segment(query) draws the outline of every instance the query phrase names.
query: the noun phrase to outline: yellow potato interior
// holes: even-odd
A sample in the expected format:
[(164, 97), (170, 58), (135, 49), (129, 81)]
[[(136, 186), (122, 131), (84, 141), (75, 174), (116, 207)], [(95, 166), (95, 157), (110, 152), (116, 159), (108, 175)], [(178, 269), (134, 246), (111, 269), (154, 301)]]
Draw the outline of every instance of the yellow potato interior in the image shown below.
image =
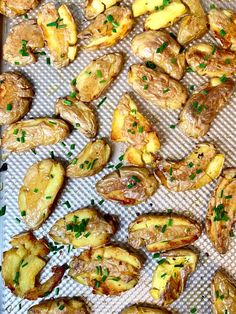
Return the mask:
[(163, 0), (134, 0), (132, 5), (132, 9), (133, 11), (134, 17), (138, 17), (139, 16), (147, 13), (148, 12), (156, 11), (155, 10), (155, 8), (160, 6), (163, 5)]

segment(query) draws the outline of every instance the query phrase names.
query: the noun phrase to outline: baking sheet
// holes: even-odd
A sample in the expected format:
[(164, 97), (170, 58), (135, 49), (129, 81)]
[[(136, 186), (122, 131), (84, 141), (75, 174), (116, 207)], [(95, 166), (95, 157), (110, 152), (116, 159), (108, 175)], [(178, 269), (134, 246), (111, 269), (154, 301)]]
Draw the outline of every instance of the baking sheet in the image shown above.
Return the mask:
[[(130, 65), (141, 61), (130, 53), (130, 42), (134, 35), (142, 31), (144, 18), (138, 18), (134, 29), (127, 37), (116, 46), (102, 51), (90, 52), (79, 52), (77, 59), (66, 68), (59, 70), (46, 64), (46, 56), (41, 56), (38, 62), (23, 68), (18, 68), (4, 64), (2, 70), (19, 70), (27, 76), (33, 83), (36, 93), (31, 110), (23, 119), (50, 116), (54, 113), (54, 105), (58, 97), (68, 95), (70, 82), (91, 60), (108, 52), (122, 52), (126, 54), (126, 62), (122, 72), (106, 94), (107, 98), (101, 107), (97, 109), (97, 105), (103, 97), (93, 103), (99, 118), (99, 137), (109, 137), (113, 112), (120, 98), (124, 92), (131, 92), (143, 112), (157, 127), (162, 146), (160, 154), (163, 158), (180, 159), (187, 155), (195, 146), (197, 141), (187, 138), (177, 129), (172, 129), (168, 126), (177, 123), (178, 112), (162, 110), (146, 102), (133, 93), (127, 82), (127, 72)], [(97, 205), (101, 198), (97, 195), (94, 187), (96, 182), (111, 170), (106, 168), (96, 176), (84, 179), (69, 179), (65, 187), (54, 212), (50, 217), (35, 234), (39, 237), (46, 236), (53, 223), (70, 211), (90, 205), (92, 198), (100, 210), (105, 213), (111, 213), (117, 215), (120, 221), (120, 228), (113, 241), (127, 242), (127, 225), (140, 214), (152, 212), (167, 212), (167, 208), (172, 208), (173, 212), (185, 214), (195, 218), (200, 222), (204, 223), (209, 197), (215, 186), (216, 181), (196, 191), (192, 191), (177, 193), (170, 192), (161, 186), (153, 197), (146, 202), (137, 206), (126, 208), (110, 202), (105, 201), (102, 205)], [(41, 147), (37, 149), (37, 156), (30, 152), (19, 155), (13, 154), (7, 158), (8, 170), (4, 185), (5, 203), (7, 207), (6, 215), (0, 219), (3, 224), (1, 247), (5, 250), (10, 247), (8, 242), (11, 237), (27, 229), (23, 222), (17, 223), (16, 218), (20, 218), (17, 202), (18, 194), (25, 172), (31, 164), (45, 158), (49, 158), (52, 150), (57, 160), (68, 161), (66, 155), (72, 143), (76, 145), (71, 160), (84, 146), (89, 141), (77, 131), (73, 131), (69, 137), (64, 141), (67, 146), (63, 148), (60, 144), (49, 147)], [(191, 308), (197, 308), (197, 313), (205, 314), (212, 313), (210, 299), (210, 284), (212, 276), (216, 269), (222, 266), (232, 275), (236, 278), (236, 239), (232, 237), (229, 252), (221, 257), (213, 248), (204, 231), (199, 240), (194, 243), (194, 247), (200, 251), (200, 259), (196, 271), (188, 280), (186, 290), (177, 301), (172, 304), (170, 308), (181, 314), (190, 313)], [(147, 259), (141, 273), (140, 281), (136, 287), (120, 296), (114, 297), (96, 296), (91, 293), (91, 288), (78, 284), (66, 275), (59, 286), (60, 290), (59, 296), (83, 296), (94, 314), (118, 314), (125, 307), (139, 302), (156, 304), (149, 294), (151, 286), (152, 274), (156, 265), (151, 254), (145, 252)], [(206, 141), (213, 142), (226, 156), (225, 166), (236, 166), (236, 94), (229, 104), (217, 117), (208, 133), (200, 142)], [(28, 308), (39, 301), (34, 302), (22, 300), (14, 296), (8, 289), (3, 288), (0, 302), (2, 307), (1, 313), (27, 313)], [(68, 247), (55, 254), (51, 253), (51, 258), (41, 278), (49, 277), (51, 265), (68, 263), (73, 255), (79, 255), (81, 250), (76, 249), (68, 253)], [(70, 6), (78, 23), (79, 30), (83, 29), (85, 21), (82, 14), (82, 1), (62, 1)], [(182, 81), (187, 86), (193, 85), (198, 86), (207, 80), (194, 73), (187, 73)], [(208, 1), (204, 0), (206, 10), (213, 3), (222, 8), (236, 9), (236, 1)], [(118, 157), (123, 151), (122, 146), (113, 144), (114, 153), (110, 165), (119, 163)], [(24, 18), (17, 18), (13, 20), (4, 19), (7, 30)], [(36, 18), (38, 10), (28, 13), (29, 18)], [(214, 41), (208, 33), (201, 41)], [(62, 204), (68, 200), (71, 205), (70, 210)], [(53, 292), (45, 299), (56, 296)], [(124, 1), (127, 6), (133, 1)]]

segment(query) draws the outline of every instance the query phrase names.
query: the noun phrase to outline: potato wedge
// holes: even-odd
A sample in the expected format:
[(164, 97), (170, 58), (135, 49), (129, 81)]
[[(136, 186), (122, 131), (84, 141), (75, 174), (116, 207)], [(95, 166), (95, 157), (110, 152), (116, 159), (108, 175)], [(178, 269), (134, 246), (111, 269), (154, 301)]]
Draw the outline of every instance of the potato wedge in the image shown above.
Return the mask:
[(132, 306), (127, 308), (122, 311), (121, 314), (170, 314), (173, 313), (163, 308), (159, 308), (151, 306), (134, 305)]
[(90, 102), (100, 97), (106, 90), (119, 74), (122, 69), (124, 61), (123, 55), (118, 53), (114, 53), (112, 54), (108, 54), (101, 57), (92, 61), (77, 77), (77, 78), (72, 81), (73, 83), (71, 87), (73, 92), (76, 92), (76, 96), (80, 101), (85, 102)]
[(60, 116), (63, 120), (65, 120), (71, 124), (77, 129), (84, 135), (88, 138), (93, 138), (96, 136), (98, 127), (97, 120), (94, 112), (88, 105), (81, 102), (74, 98), (68, 97), (66, 99), (62, 99), (62, 98), (58, 100), (55, 106), (55, 114)]
[(104, 246), (106, 247), (101, 247), (84, 251), (77, 257), (73, 257), (70, 263), (69, 276), (81, 284), (89, 286), (93, 288), (93, 292), (97, 294), (112, 295), (118, 295), (121, 293), (131, 289), (136, 285), (139, 279), (139, 274), (142, 266), (142, 262), (140, 257), (118, 246)]
[(54, 266), (52, 269), (53, 275), (42, 284), (38, 282), (39, 275), (41, 271), (47, 263), (46, 257), (50, 252), (44, 239), (37, 240), (33, 234), (29, 232), (25, 232), (17, 235), (12, 238), (10, 242), (12, 248), (3, 253), (2, 268), (2, 276), (6, 285), (15, 295), (28, 300), (34, 300), (45, 295), (45, 293), (50, 293), (60, 282), (66, 269), (62, 266)]
[(26, 13), (30, 10), (33, 9), (39, 4), (40, 0), (0, 0), (0, 13), (8, 17), (10, 17), (12, 18), (16, 16), (25, 14)]
[(221, 176), (220, 176), (218, 184), (210, 200), (206, 220), (206, 228), (208, 236), (216, 250), (221, 254), (227, 253), (229, 246), (230, 237), (230, 233), (234, 224), (236, 220), (236, 168), (229, 168), (224, 170)]
[(146, 164), (152, 165), (156, 159), (156, 154), (160, 147), (160, 142), (156, 131), (149, 122), (146, 117), (141, 114), (136, 104), (128, 94), (124, 94), (121, 98), (119, 103), (114, 112), (112, 124), (111, 139), (116, 142), (123, 142), (128, 144), (124, 157), (125, 160), (130, 163), (139, 166), (143, 166)]
[(75, 177), (79, 178), (92, 176), (98, 173), (105, 167), (108, 162), (110, 158), (111, 153), (111, 149), (109, 145), (103, 139), (99, 139), (93, 142), (89, 142), (79, 154), (72, 160), (71, 164), (67, 167), (66, 172), (67, 177)]
[(69, 63), (73, 62), (76, 57), (77, 53), (77, 33), (76, 24), (72, 15), (69, 9), (65, 4), (61, 5), (57, 10), (54, 3), (46, 3), (41, 7), (41, 11), (39, 13), (37, 22), (42, 31), (43, 35), (48, 47), (52, 61), (56, 68), (61, 68), (66, 66), (70, 64)]
[(84, 44), (82, 45), (82, 49), (91, 50), (96, 50), (105, 48), (110, 47), (116, 44), (126, 36), (131, 30), (134, 24), (134, 21), (132, 13), (130, 9), (126, 7), (112, 6), (103, 13), (99, 14), (94, 21), (91, 22), (82, 32), (78, 34), (78, 38), (80, 38)]
[(158, 72), (152, 69), (148, 68), (144, 65), (139, 64), (131, 65), (128, 75), (128, 82), (132, 87), (141, 97), (150, 102), (164, 109), (173, 109), (173, 110), (181, 108), (185, 102), (187, 98), (187, 91), (185, 87), (179, 82), (169, 77), (168, 75), (161, 72)]
[(189, 249), (177, 249), (161, 254), (161, 257), (156, 261), (160, 264), (156, 268), (153, 275), (152, 284), (152, 288), (150, 291), (151, 296), (155, 299), (155, 303), (161, 306), (165, 306), (172, 303), (180, 297), (184, 290), (186, 285), (186, 282), (190, 274), (195, 271), (198, 259), (198, 255), (193, 251)]
[(51, 159), (46, 159), (39, 162), (33, 164), (27, 171), (23, 180), (23, 184), (19, 191), (18, 200), (18, 204), (20, 213), (22, 218), (29, 228), (34, 230), (39, 228), (46, 220), (51, 213), (53, 209), (53, 203), (54, 203), (58, 193), (62, 187), (65, 175), (65, 171), (63, 167), (60, 163), (55, 161)]
[(6, 150), (10, 152), (14, 152), (18, 153), (33, 149), (41, 145), (50, 145), (55, 144), (63, 139), (69, 135), (69, 128), (65, 122), (61, 119), (41, 118), (36, 118), (38, 119), (33, 119), (21, 121), (11, 124), (8, 128), (4, 130), (2, 138), (2, 147)]
[(140, 58), (145, 61), (150, 61), (157, 65), (157, 66), (161, 68), (168, 74), (175, 79), (180, 80), (184, 74), (185, 66), (185, 54), (180, 52), (181, 47), (170, 34), (164, 31), (147, 31), (140, 34), (136, 35), (133, 39), (131, 43), (131, 47), (134, 54)]
[(222, 83), (220, 79), (214, 79), (215, 81), (207, 83), (203, 85), (193, 93), (193, 94), (188, 100), (185, 106), (180, 115), (179, 120), (178, 126), (183, 133), (189, 137), (198, 138), (206, 135), (210, 128), (211, 124), (216, 117), (219, 112), (226, 106), (229, 99), (233, 93), (235, 89), (235, 84), (233, 80), (229, 79)]
[(96, 189), (99, 194), (104, 198), (111, 201), (116, 201), (123, 205), (136, 205), (144, 201), (145, 201), (155, 193), (158, 187), (158, 183), (153, 175), (152, 175), (147, 168), (142, 168), (136, 167), (126, 166), (105, 176), (101, 180), (96, 183)]
[(149, 252), (165, 251), (178, 248), (183, 247), (192, 243), (198, 239), (201, 234), (201, 226), (195, 221), (189, 218), (183, 216), (177, 215), (144, 214), (135, 219), (129, 226), (129, 234), (128, 243), (134, 248), (138, 249), (144, 245)]
[(236, 71), (236, 53), (222, 49), (216, 47), (210, 44), (200, 43), (201, 44), (196, 44), (192, 46), (187, 50), (186, 55), (186, 60), (190, 67), (200, 75), (205, 75), (212, 78), (219, 77), (223, 80), (228, 77), (235, 75)]
[(173, 162), (162, 160), (157, 166), (156, 174), (159, 178), (161, 182), (167, 189), (178, 192), (190, 190), (198, 189), (218, 178), (222, 170), (225, 158), (224, 154), (218, 153), (216, 149), (212, 144), (206, 143), (202, 143), (197, 146), (186, 158), (180, 161)]
[(110, 7), (113, 6), (119, 2), (121, 1), (119, 0), (86, 0), (85, 5), (85, 10), (84, 8), (85, 14), (85, 16), (87, 20), (93, 19)]

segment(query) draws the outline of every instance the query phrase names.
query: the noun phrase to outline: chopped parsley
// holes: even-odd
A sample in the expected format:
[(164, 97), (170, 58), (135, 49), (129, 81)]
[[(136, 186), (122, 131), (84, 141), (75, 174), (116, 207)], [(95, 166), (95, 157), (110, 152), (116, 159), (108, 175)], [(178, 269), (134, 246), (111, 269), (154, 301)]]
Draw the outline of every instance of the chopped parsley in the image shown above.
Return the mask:
[(223, 37), (225, 37), (226, 33), (227, 32), (223, 29), (220, 30), (220, 35)]
[(164, 42), (160, 47), (156, 49), (156, 53), (161, 53), (159, 54), (163, 53), (164, 50), (168, 47), (168, 43), (166, 42)]

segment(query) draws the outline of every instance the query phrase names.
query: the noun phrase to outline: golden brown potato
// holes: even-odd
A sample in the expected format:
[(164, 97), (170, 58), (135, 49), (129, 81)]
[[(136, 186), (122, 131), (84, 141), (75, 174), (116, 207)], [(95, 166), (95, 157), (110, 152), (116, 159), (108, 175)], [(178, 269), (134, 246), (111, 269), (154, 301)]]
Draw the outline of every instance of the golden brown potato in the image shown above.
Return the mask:
[(77, 36), (86, 44), (82, 45), (82, 49), (91, 50), (96, 50), (106, 48), (114, 45), (124, 38), (131, 30), (134, 24), (134, 21), (132, 13), (130, 9), (126, 7), (112, 6), (103, 13), (99, 14), (94, 21), (93, 21)]
[(40, 0), (0, 0), (0, 13), (8, 17), (13, 17), (27, 13), (29, 10), (33, 9), (39, 4)]
[(46, 243), (44, 239), (37, 240), (33, 234), (29, 232), (25, 232), (13, 237), (10, 242), (12, 248), (3, 253), (2, 268), (2, 274), (5, 284), (15, 295), (25, 299), (32, 300), (42, 297), (47, 293), (50, 293), (60, 282), (66, 269), (62, 266), (54, 266), (52, 269), (53, 275), (42, 284), (38, 280), (41, 270), (46, 266), (47, 262), (46, 256), (50, 253)]
[(73, 257), (70, 263), (69, 275), (80, 284), (89, 286), (93, 288), (93, 292), (97, 294), (112, 295), (118, 295), (121, 293), (131, 289), (136, 285), (139, 279), (139, 275), (142, 265), (141, 258), (133, 253), (129, 252), (129, 251), (118, 246), (104, 246), (106, 247), (101, 247), (84, 251), (77, 257)]
[(102, 95), (114, 80), (119, 74), (122, 69), (124, 61), (123, 55), (118, 53), (111, 53), (98, 58), (94, 60), (84, 68), (84, 70), (78, 75), (76, 79), (73, 80), (72, 89), (73, 92), (76, 92), (76, 96), (80, 101), (85, 102), (90, 102), (96, 99)]
[(164, 31), (147, 31), (140, 34), (136, 35), (133, 39), (131, 43), (131, 47), (134, 54), (140, 58), (145, 61), (150, 61), (157, 65), (157, 66), (161, 68), (168, 74), (175, 79), (180, 80), (184, 74), (185, 66), (185, 54), (180, 52), (181, 47), (170, 34)]
[(158, 72), (152, 69), (148, 68), (144, 65), (139, 64), (131, 65), (128, 75), (128, 82), (132, 87), (140, 96), (146, 100), (151, 102), (159, 107), (166, 109), (180, 109), (185, 102), (187, 98), (187, 91), (185, 87), (179, 82), (169, 77), (168, 75), (161, 72)]
[(79, 178), (92, 176), (98, 173), (105, 167), (108, 162), (110, 158), (111, 153), (111, 149), (109, 145), (103, 139), (99, 139), (93, 142), (89, 142), (84, 148), (77, 156), (77, 157), (72, 160), (71, 164), (67, 167), (66, 174), (69, 177), (75, 177)]
[(215, 248), (219, 253), (224, 254), (227, 252), (229, 247), (230, 233), (235, 222), (236, 218), (236, 168), (229, 168), (224, 170), (220, 178), (217, 186), (210, 200), (206, 220), (206, 227), (207, 233), (212, 243)]
[(54, 3), (46, 3), (41, 7), (41, 11), (39, 13), (37, 22), (42, 31), (43, 35), (48, 47), (53, 64), (58, 68), (61, 68), (66, 66), (76, 58), (77, 52), (77, 33), (76, 24), (72, 15), (69, 9), (65, 4), (61, 5), (57, 10)]
[(139, 166), (143, 166), (146, 164), (152, 165), (156, 159), (156, 154), (160, 147), (160, 142), (157, 133), (154, 128), (149, 122), (146, 117), (141, 114), (136, 104), (128, 94), (124, 94), (121, 98), (119, 103), (117, 107), (114, 112), (112, 124), (111, 139), (116, 142), (123, 142), (129, 145), (124, 155), (124, 159), (128, 162), (135, 165)]
[(63, 184), (65, 173), (65, 171), (63, 167), (60, 163), (50, 159), (46, 159), (39, 162), (33, 164), (27, 171), (24, 178), (22, 187), (20, 189), (18, 197), (18, 204), (20, 213), (22, 218), (29, 228), (34, 230), (39, 228), (45, 221), (51, 213), (53, 209), (53, 204)]
[(38, 118), (28, 120), (20, 121), (10, 125), (3, 133), (2, 140), (2, 147), (6, 150), (10, 152), (14, 152), (18, 153), (33, 149), (41, 145), (50, 145), (55, 144), (63, 139), (69, 135), (69, 128), (63, 120), (50, 118)]
[(119, 0), (86, 0), (85, 5), (85, 16), (88, 20), (93, 19), (101, 13), (105, 12), (104, 11), (112, 6), (113, 6), (119, 2), (121, 1)]
[(190, 67), (200, 75), (205, 75), (209, 77), (219, 77), (223, 80), (227, 77), (233, 76), (236, 72), (236, 53), (222, 49), (216, 47), (210, 44), (200, 43), (201, 44), (196, 44), (192, 46), (187, 50), (186, 55), (186, 59)]
[(33, 88), (31, 84), (21, 73), (12, 72), (1, 73), (0, 78), (0, 125), (13, 123), (19, 120), (28, 112), (34, 95)]
[(96, 183), (96, 190), (102, 197), (111, 201), (116, 201), (123, 205), (136, 205), (144, 201), (145, 201), (155, 193), (158, 187), (158, 183), (153, 175), (152, 175), (147, 168), (142, 168), (136, 167), (126, 166), (105, 176), (101, 180)]
[(220, 79), (215, 79), (211, 82), (207, 83), (203, 85), (193, 93), (193, 94), (188, 100), (185, 106), (180, 115), (178, 126), (183, 133), (189, 137), (198, 138), (203, 136), (209, 131), (211, 124), (216, 117), (219, 112), (225, 107), (229, 99), (233, 93), (235, 89), (235, 84), (233, 80), (229, 79), (228, 78), (225, 82), (221, 82)]
[(50, 237), (57, 243), (70, 244), (77, 248), (84, 247), (95, 247), (103, 245), (108, 243), (113, 234), (115, 234), (117, 227), (116, 220), (111, 216), (107, 215), (103, 216), (94, 208), (83, 208), (70, 213), (66, 215), (62, 218), (55, 222), (49, 232)]
[(170, 314), (173, 313), (169, 311), (163, 308), (156, 307), (150, 306), (149, 306), (134, 305), (130, 307), (125, 309), (120, 313), (123, 314)]
[(180, 297), (184, 290), (186, 285), (186, 282), (190, 274), (195, 271), (198, 259), (198, 255), (190, 249), (177, 249), (161, 254), (158, 261), (158, 265), (155, 270), (153, 275), (152, 284), (152, 288), (150, 291), (151, 296), (155, 299), (155, 303), (158, 305), (163, 306), (170, 304)]
[(159, 162), (157, 166), (156, 173), (159, 178), (161, 182), (167, 189), (178, 192), (183, 191), (198, 189), (218, 178), (222, 170), (225, 158), (224, 154), (218, 153), (216, 149), (212, 144), (206, 143), (202, 143), (197, 146), (185, 159), (179, 161), (173, 162), (164, 160)]

